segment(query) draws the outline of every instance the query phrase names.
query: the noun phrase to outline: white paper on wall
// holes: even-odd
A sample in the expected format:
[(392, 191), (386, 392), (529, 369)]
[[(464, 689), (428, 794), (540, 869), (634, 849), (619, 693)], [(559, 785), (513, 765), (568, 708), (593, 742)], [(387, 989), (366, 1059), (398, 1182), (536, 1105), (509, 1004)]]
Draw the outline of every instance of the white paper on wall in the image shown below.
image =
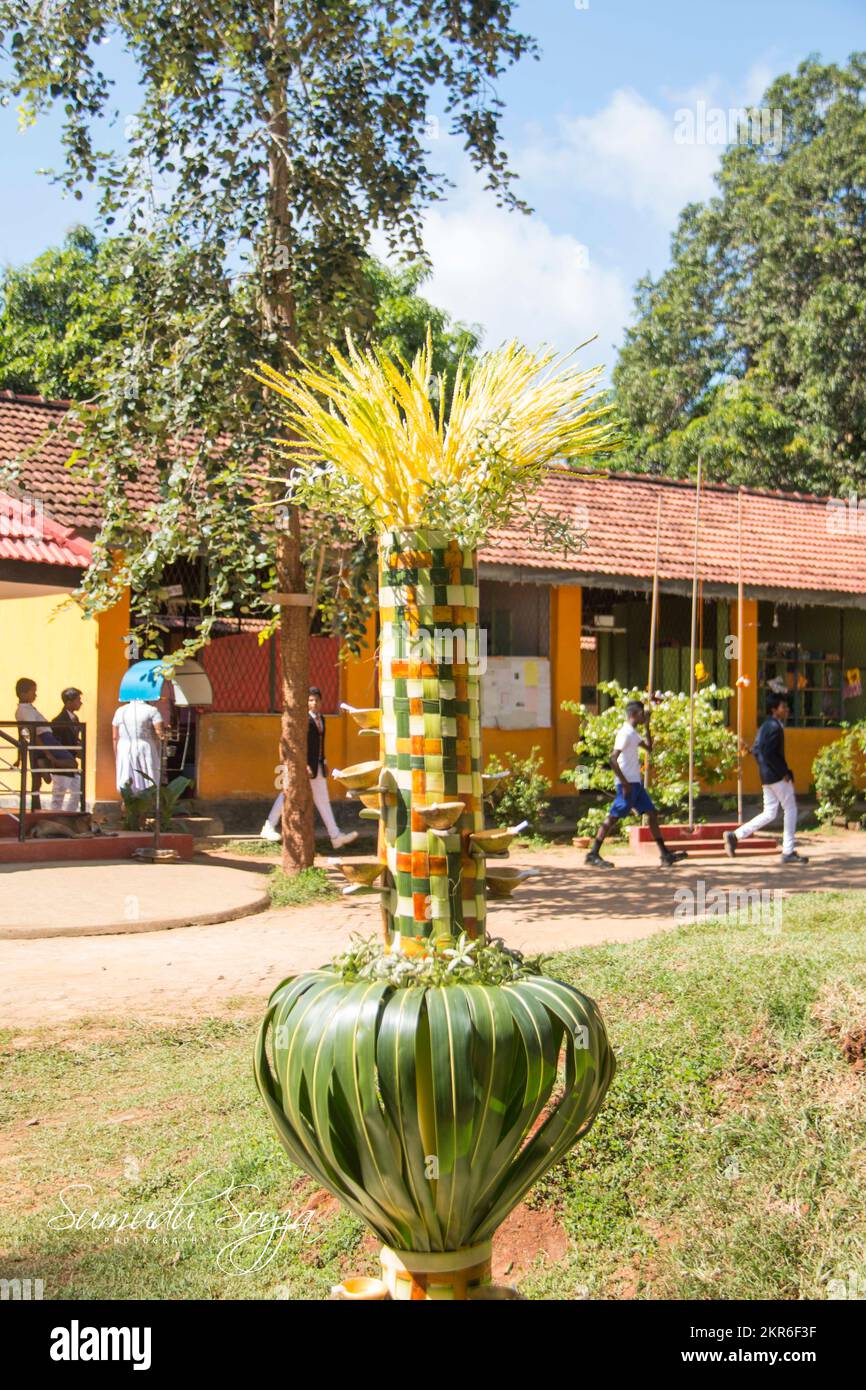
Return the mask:
[(481, 682), (482, 726), (509, 729), (548, 728), (551, 724), (551, 679), (549, 658), (536, 657), (489, 657)]

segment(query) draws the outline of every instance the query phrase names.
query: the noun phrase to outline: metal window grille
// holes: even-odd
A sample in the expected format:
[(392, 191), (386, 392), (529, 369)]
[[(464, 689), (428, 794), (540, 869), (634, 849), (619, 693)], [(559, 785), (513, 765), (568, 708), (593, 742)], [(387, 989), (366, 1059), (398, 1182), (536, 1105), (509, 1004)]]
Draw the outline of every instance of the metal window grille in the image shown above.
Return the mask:
[(538, 584), (482, 580), (480, 584), (480, 626), (487, 635), (487, 656), (506, 656), (548, 657), (550, 653), (550, 586)]
[[(266, 623), (260, 619), (228, 613), (225, 619), (218, 622), (212, 640), (200, 651), (198, 658), (211, 680), (214, 696), (212, 708), (215, 712), (248, 713), (278, 713), (281, 708), (281, 684), (277, 638), (258, 641)], [(200, 602), (207, 594), (207, 566), (202, 556), (178, 560), (167, 567), (163, 576), (160, 623), (164, 631), (163, 650), (169, 652), (176, 649), (184, 637), (195, 631), (200, 619)], [(339, 640), (332, 636), (312, 635), (309, 642), (309, 683), (321, 688), (324, 713), (338, 713), (340, 694), (339, 663)], [(137, 654), (133, 645), (129, 654), (133, 660)], [(135, 605), (133, 601), (133, 635), (135, 624)]]
[[(281, 708), (278, 641), (273, 637), (260, 644), (256, 632), (241, 632), (218, 637), (201, 650), (200, 659), (212, 682), (214, 699), (212, 709), (216, 712), (259, 713), (279, 712)], [(339, 711), (339, 643), (337, 638), (314, 636), (309, 639), (309, 661), (310, 683), (321, 688), (324, 713), (331, 714)]]
[(758, 714), (762, 717), (770, 691), (787, 695), (790, 708), (789, 724), (794, 727), (831, 728), (866, 718), (863, 681), (866, 676), (866, 612), (861, 609), (820, 605), (798, 606), (762, 601), (758, 607)]

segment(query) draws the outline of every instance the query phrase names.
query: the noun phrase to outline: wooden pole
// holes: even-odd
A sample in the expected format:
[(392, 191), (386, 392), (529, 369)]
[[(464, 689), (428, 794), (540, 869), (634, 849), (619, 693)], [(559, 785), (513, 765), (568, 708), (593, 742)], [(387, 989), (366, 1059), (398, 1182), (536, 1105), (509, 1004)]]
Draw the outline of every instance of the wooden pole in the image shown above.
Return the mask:
[(744, 595), (742, 557), (742, 486), (738, 491), (738, 602), (737, 633), (737, 704), (736, 708), (738, 757), (737, 758), (737, 810), (738, 824), (743, 824), (743, 769), (742, 746), (743, 714), (743, 688), (741, 681), (743, 670), (744, 612)]
[(699, 540), (702, 470), (702, 459), (699, 455), (698, 461), (695, 514), (692, 599), (690, 646), (690, 723), (689, 746), (688, 801), (689, 827), (691, 833), (694, 829), (694, 772), (695, 750), (695, 692), (696, 680), (695, 669), (696, 653), (695, 649), (696, 634)]
[[(657, 517), (652, 596), (647, 693), (648, 699), (648, 718), (650, 712), (654, 689), (655, 669), (655, 655), (658, 615), (658, 596), (661, 516), (662, 508), (662, 495), (660, 490), (657, 502)], [(648, 787), (651, 779), (651, 753), (647, 752), (645, 767), (645, 782)]]

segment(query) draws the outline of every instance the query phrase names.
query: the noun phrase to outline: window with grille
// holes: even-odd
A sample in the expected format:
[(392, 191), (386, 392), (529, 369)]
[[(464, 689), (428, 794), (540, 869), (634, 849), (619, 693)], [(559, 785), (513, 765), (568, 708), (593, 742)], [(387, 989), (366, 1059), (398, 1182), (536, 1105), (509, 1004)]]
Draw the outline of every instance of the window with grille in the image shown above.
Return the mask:
[(550, 590), (548, 585), (482, 580), (480, 584), (480, 627), (487, 635), (487, 655), (491, 657), (548, 657), (550, 653)]
[[(272, 637), (260, 643), (259, 636), (266, 626), (264, 620), (230, 612), (216, 623), (211, 641), (199, 652), (198, 658), (210, 678), (213, 689), (213, 711), (228, 713), (278, 713), (282, 709), (278, 641)], [(196, 631), (201, 618), (201, 605), (207, 594), (207, 565), (203, 557), (181, 558), (165, 568), (162, 582), (159, 625), (163, 632), (162, 649), (166, 652), (175, 651), (184, 639)], [(309, 683), (321, 688), (324, 714), (339, 712), (339, 639), (316, 634), (309, 638)], [(132, 607), (133, 631), (135, 626), (135, 603)]]
[(759, 718), (763, 715), (770, 692), (787, 695), (790, 710), (789, 725), (796, 727), (833, 727), (862, 719), (866, 714), (861, 672), (866, 672), (866, 614), (863, 610), (819, 605), (801, 607), (762, 601), (758, 607), (758, 684)]

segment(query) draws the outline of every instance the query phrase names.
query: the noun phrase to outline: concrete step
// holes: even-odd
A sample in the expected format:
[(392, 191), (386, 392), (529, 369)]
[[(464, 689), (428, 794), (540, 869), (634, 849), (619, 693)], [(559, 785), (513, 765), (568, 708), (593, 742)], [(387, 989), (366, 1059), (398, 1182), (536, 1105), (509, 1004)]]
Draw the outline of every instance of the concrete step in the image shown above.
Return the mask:
[[(97, 836), (85, 835), (74, 838), (29, 839), (22, 842), (5, 839), (0, 840), (0, 864), (62, 862), (106, 861), (132, 858), (136, 849), (150, 847), (154, 841), (152, 835), (138, 832), (120, 832), (116, 836), (102, 835)], [(191, 859), (194, 851), (193, 838), (187, 834), (163, 833), (160, 837), (161, 848), (176, 850), (182, 859)]]
[[(754, 859), (759, 855), (778, 855), (778, 840), (744, 840), (737, 848), (737, 859)], [(677, 845), (677, 851), (683, 848), (689, 859), (728, 859), (723, 843), (715, 844), (711, 841), (706, 840), (700, 845)], [(641, 845), (641, 854), (653, 849), (656, 845)]]

